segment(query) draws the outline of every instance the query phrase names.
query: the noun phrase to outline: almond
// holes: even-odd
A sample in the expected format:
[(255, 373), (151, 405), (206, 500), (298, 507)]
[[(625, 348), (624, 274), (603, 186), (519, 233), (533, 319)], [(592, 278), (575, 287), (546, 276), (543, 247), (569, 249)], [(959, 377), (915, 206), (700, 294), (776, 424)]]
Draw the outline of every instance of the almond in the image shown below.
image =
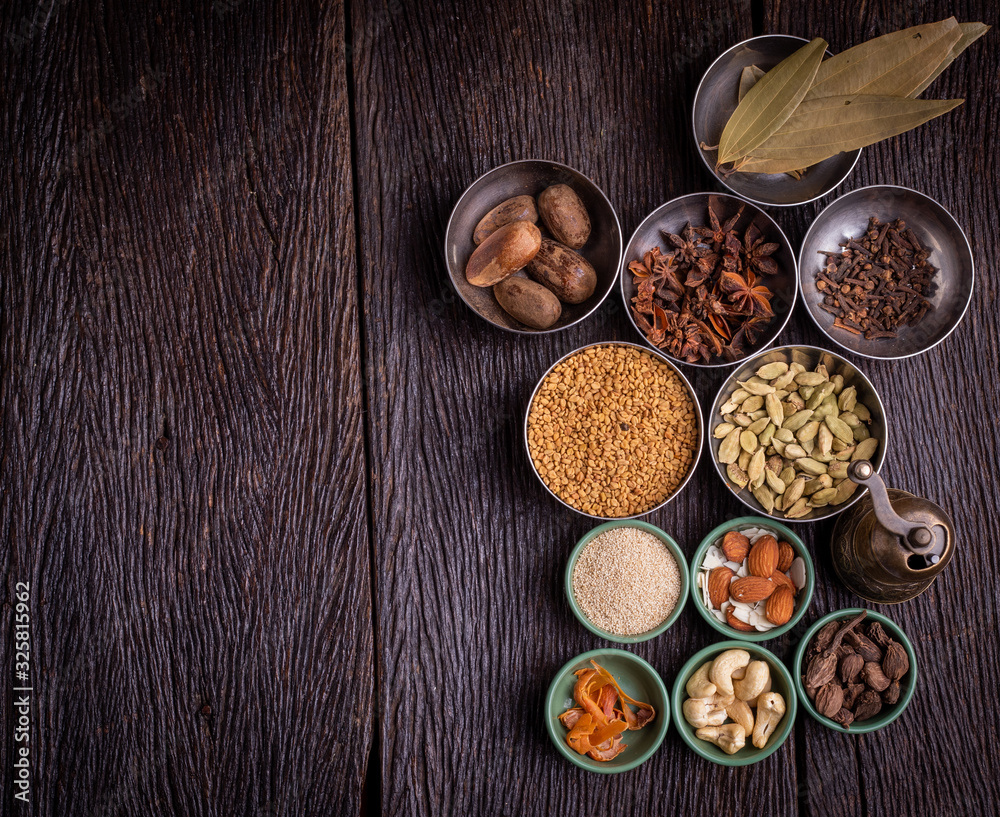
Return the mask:
[(778, 542), (779, 556), (777, 569), (783, 573), (788, 571), (795, 557), (795, 551), (792, 545), (786, 541)]
[(755, 603), (768, 598), (777, 586), (767, 578), (755, 576), (748, 576), (737, 579), (730, 586), (730, 595), (735, 600), (746, 603)]
[(747, 565), (749, 573), (754, 576), (769, 578), (777, 567), (779, 558), (779, 550), (777, 541), (773, 536), (765, 535), (755, 542), (749, 552)]
[(735, 574), (731, 569), (725, 566), (720, 566), (713, 569), (708, 576), (708, 589), (711, 606), (716, 609), (721, 609), (721, 606), (724, 602), (729, 600), (730, 594), (729, 590), (731, 579)]
[(792, 590), (785, 586), (779, 586), (768, 599), (765, 609), (766, 618), (772, 623), (779, 626), (788, 623), (794, 611), (794, 595)]
[(796, 587), (789, 576), (779, 570), (775, 570), (770, 576), (770, 580), (780, 587), (785, 586), (789, 588), (794, 595), (797, 591)]
[(737, 531), (729, 531), (724, 536), (722, 545), (722, 549), (728, 561), (736, 562), (741, 564), (747, 557), (749, 551), (750, 543), (748, 538)]
[(730, 627), (743, 632), (754, 632), (757, 630), (753, 626), (736, 618), (733, 612), (733, 608), (729, 607), (726, 611), (727, 622)]

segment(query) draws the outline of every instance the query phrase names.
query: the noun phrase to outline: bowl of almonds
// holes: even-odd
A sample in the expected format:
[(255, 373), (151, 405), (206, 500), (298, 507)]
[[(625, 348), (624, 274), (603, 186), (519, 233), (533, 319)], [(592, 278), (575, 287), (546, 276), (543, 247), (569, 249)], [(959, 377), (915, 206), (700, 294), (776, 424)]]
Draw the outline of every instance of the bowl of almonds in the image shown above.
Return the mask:
[(807, 346), (786, 346), (763, 352), (745, 362), (723, 385), (708, 412), (706, 425), (713, 462), (719, 475), (740, 501), (756, 512), (775, 520), (820, 521), (844, 510), (858, 500), (866, 491), (848, 478), (847, 471), (851, 461), (868, 459), (878, 472), (884, 460), (888, 437), (886, 413), (875, 387), (860, 370), (844, 358), (826, 350)]
[(758, 642), (777, 638), (792, 629), (803, 616), (811, 601), (815, 584), (815, 571), (810, 554), (799, 537), (789, 527), (763, 518), (747, 516), (721, 523), (703, 539), (692, 558), (690, 579), (692, 600), (700, 615), (715, 629), (727, 637), (745, 641)]
[(870, 610), (853, 608), (839, 610), (821, 618), (807, 631), (796, 652), (793, 664), (796, 687), (806, 711), (815, 719), (830, 729), (851, 734), (869, 733), (884, 728), (899, 717), (912, 699), (917, 684), (917, 659), (911, 642), (902, 630), (885, 616)]

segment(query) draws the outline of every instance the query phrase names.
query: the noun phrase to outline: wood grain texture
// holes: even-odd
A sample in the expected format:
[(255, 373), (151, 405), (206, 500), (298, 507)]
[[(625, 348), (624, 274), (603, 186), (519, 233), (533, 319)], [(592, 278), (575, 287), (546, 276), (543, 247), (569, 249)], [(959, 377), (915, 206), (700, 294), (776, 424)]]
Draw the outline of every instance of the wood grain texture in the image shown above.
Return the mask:
[[(31, 809), (15, 810), (10, 772), (13, 713), (7, 687), (0, 699), (3, 725), (2, 812), (47, 815), (176, 814), (203, 815), (356, 814), (370, 739), (373, 669), (360, 354), (343, 11), (340, 2), (290, 5), (221, 0), (185, 9), (169, 3), (94, 2), (4, 4), (2, 131), (11, 151), (0, 165), (2, 487), (3, 632), (11, 633), (14, 582), (31, 581), (34, 691)], [(0, 640), (4, 685), (13, 675), (10, 641)]]
[[(903, 719), (882, 733), (850, 739), (831, 735), (812, 722), (806, 724), (807, 765), (801, 772), (810, 814), (936, 813), (954, 816), (993, 813), (1000, 798), (998, 727), (974, 702), (983, 700), (998, 657), (998, 614), (993, 577), (1000, 573), (1000, 556), (991, 543), (991, 532), (1000, 529), (996, 493), (1000, 459), (996, 433), (990, 420), (1000, 399), (1000, 349), (995, 328), (1000, 320), (1000, 298), (995, 271), (1000, 263), (1000, 193), (1000, 118), (994, 69), (1000, 64), (999, 9), (990, 3), (864, 3), (847, 15), (830, 4), (765, 2), (765, 30), (807, 36), (823, 34), (836, 52), (892, 30), (954, 16), (960, 21), (983, 21), (995, 28), (960, 57), (922, 96), (929, 98), (965, 98), (965, 104), (948, 115), (904, 135), (866, 149), (843, 191), (871, 184), (899, 184), (919, 190), (940, 201), (966, 230), (976, 262), (976, 287), (966, 320), (943, 344), (919, 358), (890, 363), (860, 360), (892, 414), (892, 437), (883, 475), (890, 484), (936, 500), (948, 509), (958, 525), (959, 541), (955, 561), (926, 594), (904, 605), (880, 608), (908, 632), (920, 662), (920, 687)], [(796, 242), (830, 197), (813, 205), (779, 213)], [(818, 614), (852, 599), (835, 583), (815, 607)], [(845, 782), (835, 771), (853, 764), (861, 778)], [(943, 712), (951, 712), (950, 723), (941, 726)]]

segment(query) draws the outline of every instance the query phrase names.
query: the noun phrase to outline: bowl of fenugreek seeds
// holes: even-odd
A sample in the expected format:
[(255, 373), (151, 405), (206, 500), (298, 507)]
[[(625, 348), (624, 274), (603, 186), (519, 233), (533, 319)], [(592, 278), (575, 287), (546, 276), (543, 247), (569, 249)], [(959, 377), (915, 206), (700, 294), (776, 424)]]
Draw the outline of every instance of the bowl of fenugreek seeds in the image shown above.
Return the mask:
[(571, 554), (566, 571), (566, 593), (572, 611), (588, 630), (605, 639), (621, 643), (636, 643), (654, 638), (669, 629), (681, 614), (688, 595), (690, 579), (685, 558), (678, 544), (661, 529), (645, 522), (633, 520), (624, 523), (616, 521), (604, 523), (582, 537)]
[(615, 342), (583, 346), (560, 359), (546, 372), (531, 395), (525, 421), (525, 446), (536, 476), (557, 500), (579, 513), (600, 519), (623, 519), (644, 515), (664, 505), (680, 492), (693, 474), (700, 454), (703, 430), (697, 399), (690, 384), (677, 367), (659, 353), (634, 344)]

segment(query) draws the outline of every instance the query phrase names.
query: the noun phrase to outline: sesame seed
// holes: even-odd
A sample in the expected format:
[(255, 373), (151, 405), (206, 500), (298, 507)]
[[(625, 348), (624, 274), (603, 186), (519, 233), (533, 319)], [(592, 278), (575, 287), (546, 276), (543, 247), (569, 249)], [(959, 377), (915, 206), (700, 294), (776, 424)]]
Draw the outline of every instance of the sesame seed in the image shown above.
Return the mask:
[(679, 568), (675, 559), (665, 544), (657, 537), (636, 527), (622, 526), (607, 531), (597, 536), (581, 551), (573, 571), (572, 586), (574, 597), (586, 617), (599, 628), (619, 636), (639, 635), (655, 628), (668, 618), (677, 605), (681, 587)]

